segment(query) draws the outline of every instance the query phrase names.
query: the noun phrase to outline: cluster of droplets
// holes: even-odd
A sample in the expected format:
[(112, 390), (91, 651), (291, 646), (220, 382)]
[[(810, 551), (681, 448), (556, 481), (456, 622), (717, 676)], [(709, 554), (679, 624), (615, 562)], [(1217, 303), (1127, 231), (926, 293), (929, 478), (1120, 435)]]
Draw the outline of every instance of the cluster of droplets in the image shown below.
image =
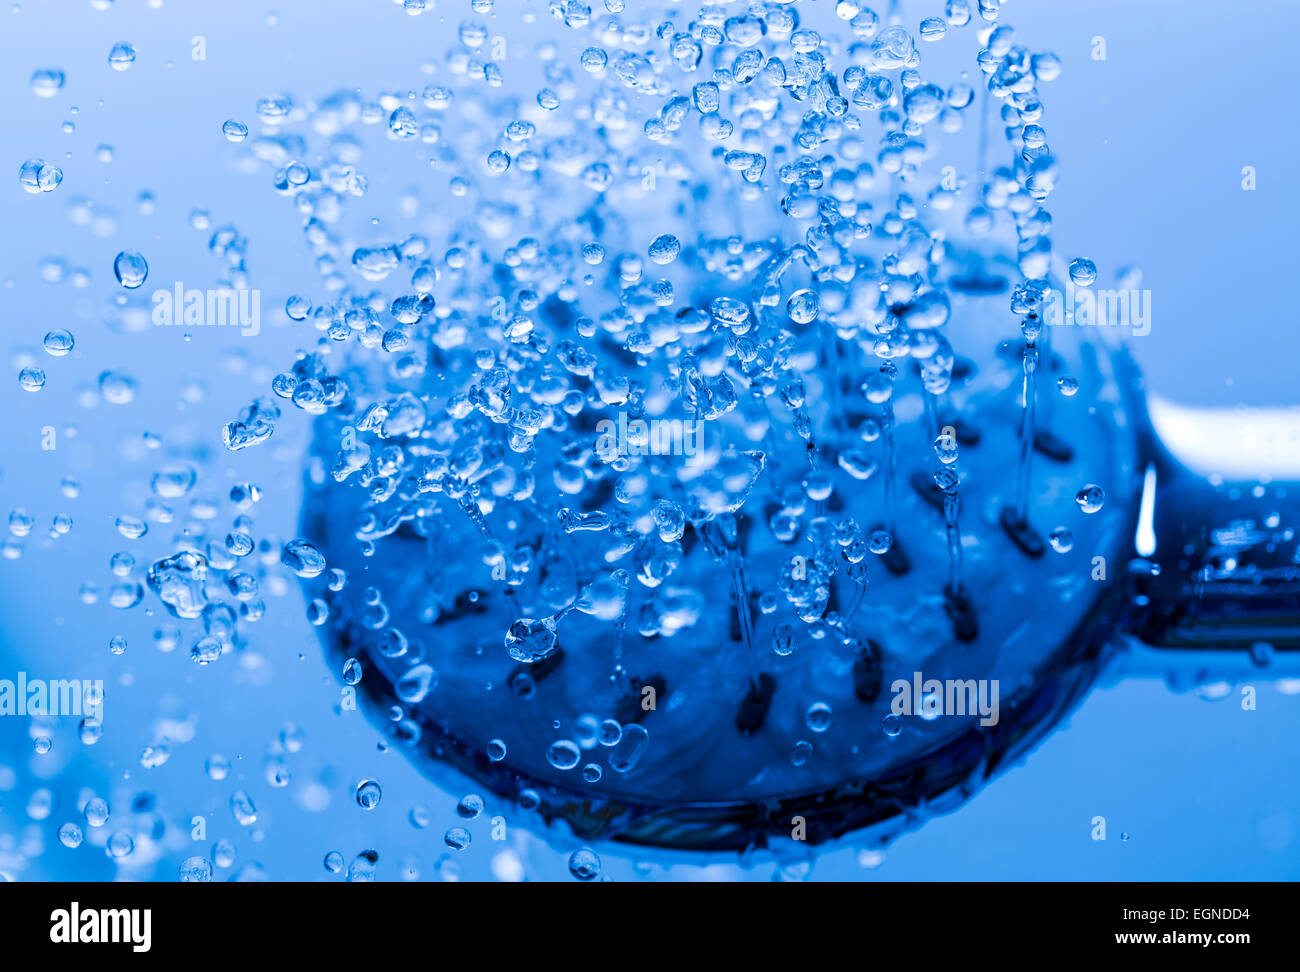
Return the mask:
[[(227, 119), (218, 134), (268, 171), (271, 189), (298, 218), (320, 279), (284, 301), (285, 320), (316, 336), (221, 432), (232, 453), (268, 442), (288, 408), (322, 420), (321, 479), (364, 491), (354, 537), (367, 557), (405, 527), (427, 537), (446, 518), (468, 525), (487, 544), (486, 567), (523, 612), (500, 635), (511, 660), (534, 666), (556, 654), (565, 617), (576, 611), (611, 625), (615, 678), (628, 625), (643, 638), (674, 637), (710, 610), (709, 592), (673, 581), (693, 540), (705, 544), (734, 603), (791, 618), (774, 626), (770, 652), (788, 657), (797, 639), (791, 622), (823, 626), (851, 654), (869, 650), (857, 624), (872, 563), (898, 554), (899, 386), (916, 375), (926, 403), (926, 467), (948, 528), (948, 606), (963, 618), (960, 434), (943, 423), (958, 357), (946, 334), (952, 301), (939, 271), (950, 255), (942, 214), (964, 208), (964, 231), (986, 237), (999, 219), (1015, 227), (1021, 281), (1010, 302), (1023, 339), (1022, 487), (1011, 525), (1023, 532), (1033, 445), (1042, 427), (1032, 407), (1052, 246), (1046, 201), (1058, 179), (1037, 88), (1060, 73), (1057, 57), (1021, 46), (993, 0), (953, 0), (913, 31), (853, 0), (835, 3), (836, 30), (810, 29), (793, 3), (669, 7), (664, 19), (626, 20), (623, 0), (606, 0), (603, 15), (584, 2), (552, 0), (547, 11), (582, 43), (536, 42), (543, 84), (525, 99), (494, 96), (518, 65), (514, 39), (502, 55), (484, 21), (461, 22), (435, 80), (418, 92), (338, 93), (307, 103), (279, 93), (259, 99), (249, 120)], [(238, 513), (226, 529), (189, 532), (141, 571), (129, 552), (114, 555), (112, 604), (131, 608), (150, 590), (172, 618), (197, 625), (189, 657), (206, 667), (242, 645), (241, 628), (264, 614), (262, 587), (287, 572), (319, 589), (306, 608), (312, 625), (329, 625), (348, 578), (311, 539), (258, 537), (250, 512), (261, 491), (243, 483), (228, 494)], [(442, 229), (388, 234), (380, 222), (359, 232), (345, 220), (371, 193), (364, 165), (373, 141), (423, 163), (449, 209)], [(586, 712), (545, 748), (546, 763), (589, 784), (636, 769), (651, 742), (652, 728)], [(392, 621), (382, 590), (365, 589), (357, 622), (395, 671), (395, 733), (419, 736), (410, 714), (438, 689), (439, 674)], [(1013, 156), (979, 183), (933, 171), (938, 137), (961, 130), (992, 100)], [(924, 80), (918, 43), (940, 42), (974, 22), (984, 24), (977, 78), (943, 86)], [(146, 519), (123, 512), (115, 528), (135, 544), (195, 490), (197, 470), (181, 462), (157, 470)], [(740, 519), (753, 516), (791, 553), (768, 588), (751, 592)], [(650, 448), (649, 421), (695, 422), (706, 463), (681, 463)], [(209, 236), (222, 286), (248, 287), (247, 238), (229, 224)], [(885, 480), (885, 507), (872, 524), (836, 512), (844, 481)], [(150, 274), (143, 254), (123, 248), (111, 266), (122, 291), (138, 290)], [(19, 184), (36, 195), (59, 187), (62, 170), (35, 157), (22, 164)], [(490, 515), (516, 505), (554, 526), (538, 536), (503, 529)], [(133, 401), (135, 379), (110, 369), (98, 379), (103, 401)], [(752, 659), (751, 691), (763, 692), (749, 610), (738, 610), (739, 638)], [(832, 729), (832, 707), (813, 699), (802, 710), (812, 739)], [(52, 98), (65, 84), (62, 71), (42, 68), (31, 77), (35, 95)], [(258, 820), (252, 800), (242, 789), (229, 797), (232, 817), (245, 828)], [(568, 863), (580, 881), (599, 875), (600, 859), (584, 847)], [(74, 350), (73, 334), (56, 328), (43, 341), (53, 358)], [(361, 810), (379, 806), (381, 786), (367, 778), (353, 792)], [(558, 540), (580, 535), (593, 563), (573, 564)], [(1085, 514), (1102, 508), (1102, 488), (1088, 483), (1076, 498)], [(1075, 285), (1091, 286), (1097, 266), (1081, 258), (1068, 268)], [(362, 682), (367, 662), (349, 656), (340, 671), (347, 686)], [(213, 861), (188, 858), (181, 879), (208, 880)], [(167, 652), (186, 642), (178, 627), (161, 627), (154, 642)], [(33, 363), (18, 375), (23, 389), (40, 390), (47, 376)], [(128, 68), (137, 53), (123, 42), (108, 57), (115, 71)], [(482, 756), (503, 763), (514, 740), (492, 738)], [(469, 845), (469, 830), (456, 825), (443, 838), (453, 851)], [(33, 528), (25, 510), (13, 512), (9, 531), (18, 538)], [(347, 870), (366, 878), (378, 856), (366, 850)], [(1054, 550), (1067, 553), (1074, 539), (1064, 526), (1049, 536)], [(400, 199), (405, 216), (429, 207), (415, 192)], [(854, 599), (830, 609), (837, 576)], [(806, 763), (814, 743), (798, 740), (789, 758)], [(147, 767), (167, 759), (161, 744), (145, 753)], [(190, 223), (208, 232), (210, 215), (196, 209)], [(602, 444), (602, 422), (627, 431)], [(342, 873), (343, 854), (330, 852), (325, 868)], [(895, 738), (902, 724), (890, 715), (881, 728)], [(432, 622), (445, 606), (430, 602), (421, 617)], [(494, 5), (474, 0), (472, 14), (487, 17)], [(1079, 384), (1063, 376), (1057, 386), (1069, 397)]]
[[(481, 106), (513, 67), (514, 42), (494, 54), (492, 32), (479, 20), (461, 22), (439, 78), (419, 92), (335, 95), (307, 104), (276, 94), (257, 103), (262, 134), (231, 118), (221, 127), (226, 138), (271, 167), (274, 190), (292, 201), (321, 276), (320, 287), (287, 298), (284, 315), (321, 333), (223, 433), (232, 451), (267, 441), (285, 405), (335, 420), (324, 467), (335, 483), (354, 483), (366, 492), (356, 536), (367, 556), (405, 524), (423, 535), (445, 516), (467, 524), (488, 544), (492, 577), (536, 607), (501, 632), (507, 654), (528, 666), (551, 657), (566, 615), (578, 610), (653, 639), (691, 627), (707, 609), (703, 591), (667, 582), (682, 563), (686, 531), (703, 537), (727, 575), (733, 599), (750, 597), (748, 567), (734, 540), (740, 514), (766, 471), (767, 527), (795, 552), (771, 589), (753, 592), (765, 615), (784, 604), (808, 625), (825, 618), (837, 574), (857, 593), (851, 611), (831, 617), (846, 644), (861, 644), (853, 625), (873, 558), (896, 557), (901, 457), (894, 403), (914, 368), (925, 397), (934, 488), (948, 527), (948, 601), (964, 612), (958, 435), (942, 423), (958, 357), (946, 335), (952, 301), (939, 271), (950, 257), (942, 214), (964, 206), (964, 231), (983, 237), (1001, 220), (1015, 225), (1023, 282), (1012, 302), (1022, 322), (1028, 383), (1041, 330), (1035, 322), (1052, 258), (1046, 202), (1058, 175), (1042, 123), (1038, 86), (1058, 76), (1059, 59), (1021, 46), (994, 3), (953, 1), (914, 31), (853, 1), (835, 5), (847, 32), (806, 27), (795, 4), (753, 3), (738, 12), (705, 5), (690, 19), (628, 21), (620, 3), (599, 14), (584, 3), (553, 3), (548, 12), (586, 42), (571, 59), (550, 39), (534, 45), (544, 82), (532, 98), (485, 118)], [(369, 193), (362, 144), (368, 126), (396, 152), (419, 150), (449, 199), (469, 201), (439, 237), (422, 231), (357, 244), (344, 229), (343, 212)], [(965, 129), (982, 88), (999, 109), (1012, 160), (978, 183), (932, 171), (938, 137)], [(671, 417), (717, 427), (721, 443), (702, 473), (662, 459), (633, 424)], [(597, 569), (578, 572), (540, 538), (502, 535), (492, 511), (518, 503), (595, 544)], [(973, 23), (983, 23), (977, 82), (927, 83), (917, 43), (934, 43)], [(833, 514), (838, 471), (857, 481), (884, 477), (886, 504), (876, 524)], [(414, 652), (399, 695), (415, 706), (437, 682)], [(803, 451), (802, 461), (772, 465), (782, 445), (767, 403), (777, 403)], [(579, 746), (561, 737), (546, 754), (555, 769), (580, 771)], [(537, 578), (576, 578), (577, 592), (556, 601)], [(631, 431), (603, 446), (595, 427), (622, 420)], [(809, 345), (833, 346), (834, 388)], [(389, 642), (405, 639), (383, 612), (374, 631)], [(594, 483), (611, 489), (611, 501), (583, 510)], [(313, 624), (329, 621), (328, 595), (308, 608)], [(1030, 444), (1039, 428), (1026, 414), (1020, 434)], [(1091, 262), (1076, 261), (1071, 278), (1084, 283)], [(1032, 446), (1024, 451), (1020, 480), (1028, 482)], [(402, 203), (413, 214), (425, 203), (413, 194)], [(643, 591), (637, 611), (628, 607), (633, 586)]]

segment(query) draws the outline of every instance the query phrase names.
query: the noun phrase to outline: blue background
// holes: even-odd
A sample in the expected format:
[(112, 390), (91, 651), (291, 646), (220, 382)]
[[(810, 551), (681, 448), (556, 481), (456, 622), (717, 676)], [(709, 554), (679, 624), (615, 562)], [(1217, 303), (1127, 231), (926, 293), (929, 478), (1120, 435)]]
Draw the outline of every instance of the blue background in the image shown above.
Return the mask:
[[(469, 825), (474, 844), (454, 854), (441, 843), (461, 793), (439, 793), (397, 753), (378, 750), (379, 737), (356, 713), (334, 714), (337, 677), (325, 667), (294, 584), (272, 593), (244, 664), (196, 669), (184, 647), (165, 655), (152, 646), (156, 599), (124, 613), (107, 605), (110, 554), (130, 548), (142, 566), (165, 551), (169, 526), (154, 523), (146, 540), (129, 544), (113, 530), (114, 514), (139, 511), (164, 452), (199, 456), (219, 450), (218, 428), (258, 393), (304, 339), (278, 308), (314, 271), (290, 206), (239, 166), (219, 127), (228, 116), (253, 122), (256, 99), (280, 90), (304, 99), (354, 85), (368, 95), (423, 87), (421, 67), (470, 9), (451, 0), (415, 19), (387, 0), (245, 2), (241, 0), (119, 0), (102, 13), (83, 0), (26, 0), (0, 12), (0, 172), (0, 312), (11, 378), (1, 381), (0, 513), (24, 506), (38, 518), (20, 559), (0, 561), (0, 677), (99, 677), (112, 687), (104, 739), (84, 748), (68, 719), (58, 725), (50, 754), (35, 755), (27, 719), (0, 718), (0, 873), (14, 879), (175, 879), (179, 862), (228, 837), (239, 853), (221, 880), (254, 861), (273, 879), (330, 879), (320, 862), (327, 851), (378, 850), (380, 878), (562, 877), (571, 841), (551, 846), (513, 826), (505, 843), (489, 840), (493, 808)], [(1299, 8), (1289, 3), (1013, 0), (1003, 10), (1024, 43), (1058, 52), (1065, 70), (1046, 90), (1047, 124), (1065, 175), (1051, 201), (1058, 251), (1093, 256), (1104, 274), (1137, 263), (1154, 298), (1151, 334), (1129, 342), (1155, 390), (1179, 402), (1225, 406), (1294, 404), (1300, 347), (1291, 292), (1299, 158), (1293, 126)], [(1294, 768), (1300, 682), (1259, 682), (1258, 710), (1169, 690), (1157, 677), (1132, 677), (1100, 687), (1047, 743), (965, 806), (874, 853), (848, 844), (782, 876), (821, 879), (1271, 879), (1300, 877), (1300, 777)], [(154, 285), (210, 286), (218, 264), (187, 215), (197, 207), (248, 236), (251, 285), (263, 288), (263, 335), (247, 341), (231, 329), (110, 328), (113, 254), (126, 247), (147, 253)], [(293, 535), (306, 421), (287, 414), (271, 443), (220, 462), (228, 478), (199, 486), (216, 497), (244, 479), (262, 485), (258, 530)], [(600, 846), (605, 873), (615, 879), (772, 878), (775, 865), (693, 864)], [(115, 864), (100, 849), (108, 832), (134, 826), (128, 804), (141, 789), (153, 793), (170, 835)], [(132, 405), (84, 407), (78, 392), (110, 365), (134, 374), (142, 386)], [(111, 801), (114, 818), (74, 851), (56, 839), (90, 789)], [(281, 790), (266, 782), (265, 761), (286, 722), (304, 730), (303, 750), (285, 756), (294, 780)], [(57, 191), (33, 197), (17, 186), (17, 168), (32, 155), (61, 165), (66, 177)], [(43, 282), (39, 267), (50, 256), (91, 272), (87, 287)], [(255, 828), (238, 827), (226, 803), (237, 786), (251, 793), (261, 812)], [(39, 347), (50, 327), (69, 327), (79, 341), (72, 357), (52, 360)], [(57, 65), (69, 79), (53, 100), (32, 95), (30, 73)], [(74, 197), (92, 199), (96, 218), (116, 222), (108, 236), (68, 219)], [(28, 355), (51, 376), (42, 393), (22, 392), (15, 377)], [(362, 812), (350, 795), (365, 776), (383, 782), (381, 806)], [(108, 49), (120, 39), (136, 44), (137, 63), (120, 74), (107, 68)], [(163, 734), (173, 738), (167, 763), (145, 770), (139, 754)], [(235, 763), (226, 782), (209, 780), (203, 760), (220, 751)], [(943, 12), (938, 1), (902, 4), (908, 25)], [(65, 511), (76, 521), (70, 535), (47, 541), (49, 518)], [(53, 812), (34, 821), (28, 806), (37, 790), (49, 788)], [(83, 483), (79, 499), (64, 498), (58, 482), (69, 474)], [(191, 816), (207, 816), (207, 841), (189, 840)], [(156, 212), (143, 215), (134, 201), (142, 189), (156, 195)], [(1089, 838), (1095, 815), (1107, 818), (1108, 840)], [(1258, 189), (1242, 191), (1242, 167), (1255, 166)], [(408, 822), (414, 805), (428, 807), (427, 829)], [(40, 449), (43, 427), (59, 431), (56, 450)], [(99, 585), (96, 604), (77, 597), (83, 582)], [(116, 633), (130, 641), (120, 658), (106, 647)], [(190, 59), (194, 37), (204, 37), (207, 60)], [(97, 144), (113, 144), (114, 162), (96, 161)], [(974, 56), (968, 33), (944, 40)], [(1091, 59), (1095, 37), (1105, 38), (1106, 60)], [(162, 436), (166, 448), (150, 450), (145, 433)]]

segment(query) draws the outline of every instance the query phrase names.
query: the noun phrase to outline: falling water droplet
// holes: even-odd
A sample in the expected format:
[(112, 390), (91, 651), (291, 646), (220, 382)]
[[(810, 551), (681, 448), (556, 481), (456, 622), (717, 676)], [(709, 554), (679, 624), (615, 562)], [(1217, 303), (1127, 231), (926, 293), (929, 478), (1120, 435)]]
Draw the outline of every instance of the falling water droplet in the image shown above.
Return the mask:
[(126, 289), (137, 289), (144, 283), (148, 275), (149, 268), (145, 259), (139, 252), (125, 250), (119, 252), (114, 262), (114, 273), (119, 283)]
[(355, 800), (358, 806), (365, 810), (373, 810), (380, 803), (382, 796), (382, 789), (379, 783), (371, 778), (360, 782), (357, 786), (355, 792)]
[(130, 42), (118, 42), (111, 48), (108, 58), (109, 66), (116, 71), (125, 71), (133, 64), (136, 58), (136, 49)]
[(1075, 500), (1080, 509), (1089, 514), (1095, 513), (1103, 508), (1105, 497), (1104, 492), (1100, 486), (1093, 484), (1088, 484), (1076, 494)]
[(1097, 278), (1097, 267), (1092, 260), (1084, 258), (1077, 258), (1069, 264), (1069, 275), (1074, 284), (1085, 287), (1091, 286)]
[(568, 858), (568, 869), (573, 877), (581, 881), (591, 881), (600, 875), (601, 867), (601, 861), (594, 851), (585, 847), (574, 851)]
[(1050, 532), (1049, 541), (1053, 549), (1057, 552), (1062, 554), (1067, 553), (1073, 548), (1074, 540), (1072, 532), (1067, 527), (1057, 527)]

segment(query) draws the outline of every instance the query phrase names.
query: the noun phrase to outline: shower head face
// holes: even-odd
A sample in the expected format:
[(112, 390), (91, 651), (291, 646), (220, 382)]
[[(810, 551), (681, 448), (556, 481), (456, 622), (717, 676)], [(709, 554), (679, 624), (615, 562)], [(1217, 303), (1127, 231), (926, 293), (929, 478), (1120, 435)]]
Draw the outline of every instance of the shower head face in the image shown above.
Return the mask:
[[(350, 580), (340, 592), (308, 586), (331, 605), (323, 636), (338, 665), (351, 656), (363, 662), (361, 687), (381, 722), (435, 777), (450, 769), (582, 835), (693, 848), (744, 847), (758, 831), (790, 834), (792, 813), (839, 807), (810, 837), (817, 841), (912, 808), (991, 768), (1058, 716), (1085, 690), (1099, 638), (1092, 620), (1130, 545), (1140, 478), (1136, 413), (1125, 357), (1101, 345), (1096, 327), (1046, 327), (1038, 343), (1036, 427), (1053, 435), (1031, 454), (1028, 534), (1006, 529), (1002, 510), (1016, 506), (1024, 353), (1004, 287), (954, 293), (947, 333), (960, 358), (951, 387), (932, 407), (908, 357), (901, 358), (892, 396), (896, 465), (891, 502), (883, 411), (859, 391), (858, 379), (881, 363), (860, 351), (828, 361), (831, 333), (814, 325), (797, 334), (811, 437), (802, 437), (780, 396), (754, 395), (703, 430), (694, 455), (600, 457), (598, 417), (618, 421), (616, 408), (536, 440), (532, 487), (518, 470), (475, 477), (474, 460), (461, 457), (462, 476), (377, 500), (357, 484), (334, 482), (318, 459), (308, 477), (303, 531)], [(473, 377), (474, 357), (449, 352), (413, 388), (376, 374), (356, 377), (422, 396), (432, 417)], [(962, 610), (953, 611), (949, 539), (941, 494), (926, 485), (941, 467), (959, 471)], [(910, 694), (930, 680), (973, 682), (986, 710), (955, 714)], [(458, 452), (432, 421), (406, 451)], [(1090, 484), (1105, 490), (1102, 507), (1086, 513), (1076, 496)], [(883, 555), (870, 549), (872, 533), (891, 524), (894, 546)], [(937, 456), (935, 426), (959, 454), (949, 466)], [(687, 514), (684, 528), (653, 510), (664, 499)], [(317, 435), (336, 442), (342, 421), (328, 415)], [(483, 422), (477, 433), (503, 442), (507, 426)], [(737, 615), (738, 590), (749, 594), (750, 625)], [(911, 568), (896, 573), (900, 548)]]

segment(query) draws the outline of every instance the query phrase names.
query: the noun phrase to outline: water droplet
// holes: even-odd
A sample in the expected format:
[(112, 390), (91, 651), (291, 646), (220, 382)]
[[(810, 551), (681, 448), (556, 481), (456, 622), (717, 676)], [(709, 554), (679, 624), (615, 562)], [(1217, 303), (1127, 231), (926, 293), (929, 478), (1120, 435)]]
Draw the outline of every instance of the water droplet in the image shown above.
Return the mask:
[(948, 26), (943, 19), (935, 17), (931, 17), (925, 19), (921, 22), (919, 32), (922, 39), (929, 42), (934, 42), (942, 39), (946, 34)]
[(132, 65), (136, 58), (136, 49), (130, 42), (119, 42), (111, 48), (108, 58), (109, 66), (116, 71), (124, 71)]
[(1085, 287), (1091, 286), (1097, 278), (1097, 267), (1092, 260), (1084, 258), (1077, 258), (1069, 264), (1069, 275), (1074, 284)]
[(648, 251), (651, 260), (656, 264), (665, 265), (672, 263), (677, 259), (681, 248), (681, 244), (678, 238), (670, 234), (663, 234), (653, 240)]
[(1272, 643), (1264, 641), (1258, 641), (1250, 644), (1249, 653), (1252, 663), (1260, 668), (1267, 668), (1272, 662), (1276, 653), (1275, 647)]
[(546, 756), (548, 763), (556, 769), (567, 771), (576, 767), (581, 758), (581, 750), (575, 742), (565, 739), (554, 741), (547, 749)]
[(365, 810), (371, 810), (378, 806), (382, 797), (382, 789), (379, 783), (371, 778), (360, 782), (357, 786), (355, 792), (355, 800), (358, 806)]
[(179, 875), (181, 883), (206, 883), (211, 881), (213, 870), (212, 863), (207, 858), (200, 856), (193, 856), (185, 859), (179, 867)]
[(830, 728), (832, 716), (832, 709), (830, 705), (824, 702), (816, 702), (809, 706), (805, 713), (805, 723), (809, 730), (816, 733), (823, 733)]
[(106, 844), (106, 851), (109, 857), (116, 859), (128, 857), (135, 850), (135, 842), (133, 837), (125, 831), (118, 831), (110, 836)]
[(281, 554), (281, 563), (301, 578), (313, 578), (321, 574), (326, 568), (326, 559), (311, 542), (302, 538), (297, 538), (284, 544)]
[(114, 273), (119, 283), (126, 289), (137, 289), (144, 283), (148, 275), (149, 267), (144, 257), (138, 251), (120, 251), (114, 261)]
[(1102, 509), (1105, 497), (1104, 492), (1100, 486), (1093, 484), (1088, 484), (1075, 495), (1076, 503), (1083, 512), (1090, 514), (1095, 513)]
[(142, 537), (148, 532), (148, 524), (138, 518), (126, 515), (118, 515), (115, 520), (115, 524), (118, 531), (125, 538), (134, 540)]
[(596, 853), (589, 848), (583, 847), (570, 854), (568, 861), (568, 869), (573, 877), (581, 881), (591, 881), (599, 876), (601, 869), (601, 862)]
[(65, 73), (60, 70), (52, 68), (48, 69), (38, 69), (31, 75), (31, 86), (34, 93), (39, 97), (48, 98), (54, 97), (63, 87), (65, 83)]
[(444, 843), (450, 848), (454, 850), (463, 850), (469, 846), (472, 840), (470, 833), (466, 828), (456, 827), (447, 830), (444, 834)]
[(231, 841), (223, 839), (216, 842), (213, 847), (213, 854), (212, 858), (213, 862), (217, 867), (228, 868), (232, 866), (236, 857), (235, 847)]
[(476, 818), (483, 812), (485, 805), (483, 798), (476, 794), (469, 794), (464, 797), (458, 802), (457, 809), (458, 815), (464, 819), (471, 820)]
[(177, 499), (186, 496), (197, 481), (197, 471), (187, 463), (170, 463), (154, 474), (151, 480), (151, 488), (154, 494), (164, 499)]
[(258, 817), (256, 808), (251, 798), (243, 790), (237, 790), (230, 796), (229, 803), (232, 815), (239, 824), (246, 827), (256, 823)]
[(43, 345), (46, 352), (55, 357), (62, 357), (71, 352), (75, 343), (74, 337), (70, 331), (63, 329), (52, 329), (44, 335)]
[(201, 666), (206, 666), (219, 660), (223, 652), (223, 645), (220, 639), (213, 635), (206, 635), (197, 639), (191, 647), (191, 660)]
[(416, 705), (424, 701), (427, 695), (436, 687), (438, 679), (436, 671), (429, 664), (418, 664), (409, 669), (397, 682), (394, 688), (395, 693), (400, 700), (412, 705)]
[(312, 310), (312, 303), (307, 297), (300, 295), (292, 295), (286, 302), (285, 308), (287, 316), (296, 321), (301, 321), (306, 319), (310, 314)]
[(558, 648), (558, 640), (553, 619), (547, 618), (537, 620), (522, 618), (513, 623), (505, 636), (505, 646), (511, 657), (524, 663), (533, 663), (549, 657)]
[(418, 122), (413, 112), (404, 106), (400, 106), (391, 112), (388, 122), (389, 131), (394, 137), (404, 140), (414, 139), (418, 133)]
[(229, 760), (225, 757), (219, 754), (214, 754), (205, 761), (205, 771), (210, 778), (216, 781), (224, 780), (228, 775), (231, 765)]
[(777, 655), (785, 657), (793, 653), (794, 649), (794, 630), (788, 623), (782, 623), (774, 626), (772, 637), (773, 650)]
[(791, 295), (787, 302), (787, 313), (794, 322), (800, 324), (809, 324), (817, 318), (819, 312), (820, 304), (818, 294), (814, 291), (806, 289), (797, 291)]
[(104, 401), (116, 405), (122, 405), (129, 404), (134, 401), (139, 387), (133, 377), (121, 372), (109, 370), (101, 373), (98, 378), (99, 391)]
[(95, 797), (86, 802), (83, 813), (88, 826), (94, 828), (102, 827), (107, 821), (110, 815), (108, 802), (101, 798)]
[(63, 178), (63, 171), (59, 167), (48, 163), (43, 158), (30, 158), (20, 167), (19, 178), (20, 185), (28, 192), (34, 194), (53, 191), (60, 185)]
[(609, 759), (609, 766), (618, 773), (626, 774), (635, 768), (642, 758), (648, 745), (649, 735), (646, 729), (638, 724), (634, 723), (624, 727), (620, 740), (612, 749)]

